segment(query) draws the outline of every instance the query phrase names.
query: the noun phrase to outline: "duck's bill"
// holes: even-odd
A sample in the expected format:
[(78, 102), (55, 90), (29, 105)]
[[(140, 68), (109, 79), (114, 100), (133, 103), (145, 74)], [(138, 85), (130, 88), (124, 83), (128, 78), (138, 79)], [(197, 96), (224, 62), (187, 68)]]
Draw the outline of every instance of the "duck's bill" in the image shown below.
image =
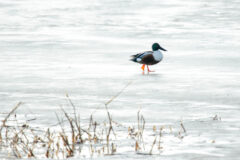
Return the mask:
[(160, 49), (164, 51), (168, 51), (167, 50), (163, 48), (160, 46)]

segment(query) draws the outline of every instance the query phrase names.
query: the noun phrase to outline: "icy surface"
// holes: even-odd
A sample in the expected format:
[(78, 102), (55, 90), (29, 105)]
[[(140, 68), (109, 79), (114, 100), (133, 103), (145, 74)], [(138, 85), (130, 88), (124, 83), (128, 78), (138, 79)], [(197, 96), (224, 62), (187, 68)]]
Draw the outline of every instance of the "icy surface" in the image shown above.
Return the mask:
[[(150, 156), (134, 154), (134, 149), (120, 152), (114, 156), (101, 157), (105, 159), (131, 159), (135, 158), (144, 159), (207, 159), (220, 159), (229, 160), (238, 159), (240, 142), (240, 19), (240, 2), (236, 0), (197, 0), (155, 0), (151, 1), (145, 0), (41, 0), (0, 0), (0, 105), (1, 118), (20, 100), (25, 103), (17, 112), (30, 119), (35, 116), (37, 120), (35, 125), (50, 126), (57, 123), (55, 112), (59, 112), (59, 106), (68, 109), (65, 93), (68, 93), (83, 118), (88, 119), (90, 114), (94, 113), (95, 118), (100, 120), (107, 116), (103, 104), (130, 82), (132, 82), (121, 95), (109, 105), (109, 109), (115, 121), (126, 125), (136, 123), (137, 112), (140, 108), (148, 125), (166, 125), (179, 126), (179, 121), (183, 122), (187, 131), (187, 135), (182, 141), (172, 142), (170, 137), (165, 139), (162, 153)], [(143, 51), (150, 50), (153, 42), (158, 42), (169, 51), (164, 53), (164, 59), (160, 64), (150, 67), (156, 72), (142, 76), (140, 66), (129, 61), (129, 56)], [(218, 121), (213, 120), (214, 115), (222, 118)]]

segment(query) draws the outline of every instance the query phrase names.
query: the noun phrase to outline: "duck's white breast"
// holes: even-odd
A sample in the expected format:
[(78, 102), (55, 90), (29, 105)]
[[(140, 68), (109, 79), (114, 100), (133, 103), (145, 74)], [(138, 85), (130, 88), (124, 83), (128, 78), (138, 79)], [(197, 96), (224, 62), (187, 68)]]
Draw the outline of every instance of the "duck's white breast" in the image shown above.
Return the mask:
[(159, 51), (154, 51), (153, 56), (156, 61), (161, 61), (163, 58), (163, 54), (158, 50)]

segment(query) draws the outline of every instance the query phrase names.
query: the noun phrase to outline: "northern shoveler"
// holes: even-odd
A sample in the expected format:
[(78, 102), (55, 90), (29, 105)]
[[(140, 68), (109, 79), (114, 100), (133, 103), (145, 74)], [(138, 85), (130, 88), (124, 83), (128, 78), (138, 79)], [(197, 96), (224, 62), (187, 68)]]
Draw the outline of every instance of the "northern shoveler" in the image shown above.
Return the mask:
[(158, 63), (163, 59), (163, 55), (160, 50), (167, 51), (167, 50), (161, 47), (158, 43), (154, 43), (152, 46), (152, 50), (154, 51), (148, 51), (134, 55), (130, 56), (132, 57), (131, 61), (138, 63), (143, 64), (141, 68), (143, 71), (144, 74), (145, 66), (146, 65), (147, 65), (148, 73), (150, 72), (154, 72), (149, 69), (148, 65), (153, 65)]

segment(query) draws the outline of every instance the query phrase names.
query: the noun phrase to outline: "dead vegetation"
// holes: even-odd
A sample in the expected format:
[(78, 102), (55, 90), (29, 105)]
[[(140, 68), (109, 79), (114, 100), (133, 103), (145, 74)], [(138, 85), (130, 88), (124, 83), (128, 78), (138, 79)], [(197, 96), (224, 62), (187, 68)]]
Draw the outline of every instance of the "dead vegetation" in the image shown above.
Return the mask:
[[(146, 123), (144, 116), (141, 114), (141, 110), (137, 112), (137, 121), (136, 125), (128, 126), (118, 123), (112, 120), (112, 117), (108, 109), (108, 103), (105, 104), (105, 109), (107, 116), (106, 121), (102, 123), (96, 121), (92, 115), (90, 115), (89, 124), (84, 126), (81, 123), (80, 115), (76, 112), (76, 108), (67, 94), (67, 99), (72, 107), (73, 114), (70, 114), (62, 108), (60, 109), (64, 116), (60, 118), (57, 113), (56, 115), (58, 122), (57, 130), (54, 128), (46, 128), (46, 130), (38, 130), (30, 126), (27, 121), (24, 123), (18, 123), (16, 111), (22, 103), (21, 102), (16, 105), (3, 120), (0, 130), (0, 140), (1, 150), (8, 149), (8, 154), (17, 158), (44, 157), (53, 159), (66, 158), (72, 157), (76, 155), (81, 156), (87, 156), (94, 157), (108, 155), (112, 155), (116, 153), (118, 149), (118, 142), (119, 135), (125, 134), (135, 145), (129, 144), (137, 154), (146, 154), (150, 155), (152, 154), (161, 153), (163, 146), (162, 142), (163, 140), (164, 130), (172, 131), (171, 125), (168, 129), (166, 126), (157, 126), (153, 125), (151, 134), (145, 133)], [(186, 130), (182, 122), (180, 123), (181, 129), (177, 138), (182, 139)], [(113, 129), (121, 127), (122, 129), (118, 133)], [(10, 118), (16, 120), (13, 122), (7, 122)]]
[[(5, 117), (2, 121), (2, 124), (0, 130), (0, 149), (2, 152), (7, 150), (9, 155), (18, 158), (41, 158), (43, 157), (53, 159), (63, 159), (76, 156), (91, 157), (95, 157), (107, 155), (113, 155), (120, 149), (122, 137), (134, 143), (129, 143), (129, 147), (138, 154), (160, 154), (164, 147), (163, 142), (164, 133), (174, 135), (171, 126), (160, 126), (152, 125), (152, 132), (145, 132), (146, 124), (145, 119), (140, 110), (137, 113), (137, 123), (130, 126), (122, 124), (113, 120), (112, 116), (107, 106), (118, 97), (130, 83), (104, 104), (107, 117), (105, 122), (100, 122), (96, 121), (93, 114), (90, 115), (88, 125), (81, 123), (80, 114), (77, 114), (76, 107), (68, 95), (65, 96), (71, 107), (71, 113), (67, 112), (64, 108), (60, 107), (62, 115), (61, 117), (56, 112), (56, 118), (58, 122), (57, 126), (49, 128), (43, 128), (40, 130), (30, 125), (27, 121), (19, 123), (17, 117), (16, 111), (22, 104), (20, 101)], [(181, 126), (180, 131), (174, 136), (179, 139), (183, 139), (186, 133), (186, 129), (181, 121), (180, 126)], [(10, 118), (15, 121), (9, 121)]]

